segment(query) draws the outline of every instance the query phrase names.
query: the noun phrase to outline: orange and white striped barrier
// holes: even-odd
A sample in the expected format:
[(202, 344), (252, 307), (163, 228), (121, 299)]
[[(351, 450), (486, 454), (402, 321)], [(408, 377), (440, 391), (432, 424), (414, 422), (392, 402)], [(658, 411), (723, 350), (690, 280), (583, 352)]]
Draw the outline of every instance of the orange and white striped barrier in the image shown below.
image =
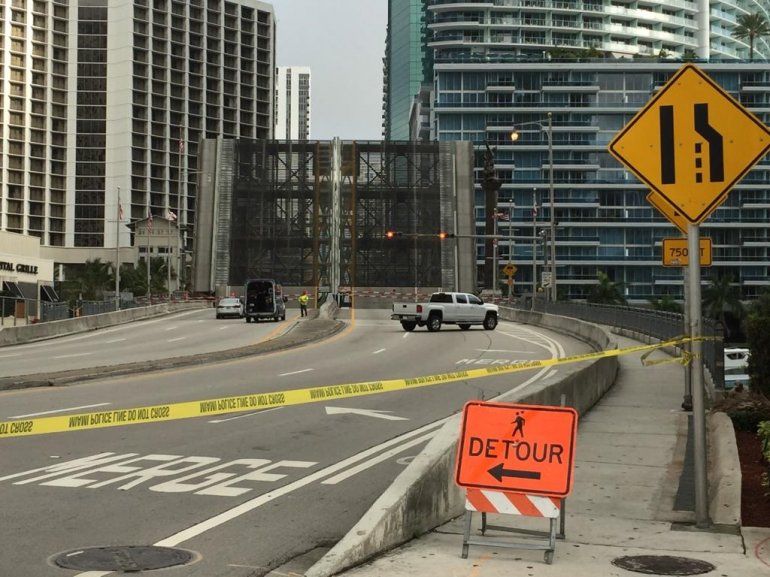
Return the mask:
[(467, 489), (465, 509), (472, 512), (493, 513), (548, 518), (558, 518), (561, 511), (561, 499), (557, 498), (515, 493), (495, 491), (483, 489)]

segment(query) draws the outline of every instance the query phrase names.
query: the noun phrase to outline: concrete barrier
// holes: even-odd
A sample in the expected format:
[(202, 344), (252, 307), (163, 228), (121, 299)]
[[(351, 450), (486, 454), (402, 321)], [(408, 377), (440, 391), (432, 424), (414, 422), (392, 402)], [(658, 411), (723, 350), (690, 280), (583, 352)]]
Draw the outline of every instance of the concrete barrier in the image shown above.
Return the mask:
[(709, 486), (708, 493), (710, 497), (709, 511), (712, 522), (717, 525), (740, 526), (741, 522), (741, 497), (742, 475), (734, 428), (731, 420), (727, 414), (720, 412), (709, 414), (707, 421), (709, 445), (708, 472)]
[(210, 307), (209, 302), (196, 301), (192, 302), (166, 303), (144, 307), (139, 307), (106, 313), (16, 327), (6, 328), (0, 331), (0, 347), (20, 344), (90, 331), (111, 326), (185, 310), (190, 310)]
[[(305, 573), (306, 577), (328, 577), (364, 562), (378, 554), (404, 543), (462, 514), (464, 510), (464, 491), (455, 485), (453, 478), (461, 415), (457, 414), (448, 421), (420, 454), (407, 467), (377, 500), (362, 518), (330, 551)], [(618, 368), (618, 358), (610, 357), (561, 367), (559, 375), (536, 383), (517, 393), (506, 393), (494, 399), (542, 405), (559, 405), (563, 394), (567, 403), (584, 415), (614, 384)], [(609, 334), (597, 325), (570, 318), (501, 308), (500, 317), (516, 322), (535, 324), (574, 336), (587, 342), (598, 351), (616, 347)]]

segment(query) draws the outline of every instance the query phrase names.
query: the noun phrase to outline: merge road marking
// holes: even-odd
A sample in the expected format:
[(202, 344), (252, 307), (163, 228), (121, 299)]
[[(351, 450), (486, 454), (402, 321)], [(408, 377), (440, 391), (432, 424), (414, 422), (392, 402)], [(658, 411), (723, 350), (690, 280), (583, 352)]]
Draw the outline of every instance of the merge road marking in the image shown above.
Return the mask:
[(219, 419), (208, 421), (208, 422), (213, 424), (217, 424), (230, 421), (252, 416), (259, 414), (266, 413), (277, 410), (281, 409), (283, 407), (276, 407), (271, 409), (267, 409), (233, 417), (223, 419)]
[(88, 356), (93, 354), (93, 352), (85, 352), (83, 353), (77, 353), (64, 355), (54, 356), (53, 359), (59, 359), (72, 358), (79, 357)]
[(372, 354), (375, 355), (379, 354), (387, 350), (388, 349), (383, 348), (373, 352)]
[(172, 342), (176, 342), (187, 339), (186, 335), (185, 337), (179, 337), (171, 339), (169, 339), (165, 342), (171, 343)]
[(52, 414), (71, 411), (82, 409), (99, 407), (109, 405), (112, 403), (106, 402), (102, 403), (59, 409), (46, 411), (22, 415), (7, 417), (13, 419), (19, 419), (37, 416)]
[(113, 344), (119, 342), (123, 342), (127, 340), (127, 338), (120, 338), (116, 339), (112, 339), (104, 342), (106, 343), (104, 344)]

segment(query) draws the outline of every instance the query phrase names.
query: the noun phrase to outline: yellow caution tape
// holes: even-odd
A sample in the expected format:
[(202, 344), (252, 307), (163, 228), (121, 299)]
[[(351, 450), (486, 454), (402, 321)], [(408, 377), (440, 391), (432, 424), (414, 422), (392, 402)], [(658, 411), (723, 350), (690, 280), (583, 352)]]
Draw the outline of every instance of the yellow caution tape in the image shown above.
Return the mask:
[[(204, 400), (122, 409), (13, 421), (0, 421), (0, 439), (5, 438), (95, 429), (218, 415), (335, 400), (418, 388), (518, 372), (653, 350), (669, 346), (676, 346), (696, 339), (678, 338), (656, 344), (601, 351), (561, 358), (527, 361), (511, 364), (411, 378), (386, 380), (323, 386), (266, 393), (251, 394)], [(696, 340), (706, 340), (710, 337), (701, 337)]]

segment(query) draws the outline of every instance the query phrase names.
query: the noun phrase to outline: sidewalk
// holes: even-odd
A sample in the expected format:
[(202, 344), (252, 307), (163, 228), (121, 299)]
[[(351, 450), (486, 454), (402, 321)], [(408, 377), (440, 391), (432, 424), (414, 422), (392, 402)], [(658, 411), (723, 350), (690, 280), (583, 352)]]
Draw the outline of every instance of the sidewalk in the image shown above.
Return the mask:
[[(674, 556), (706, 561), (717, 567), (709, 575), (721, 577), (751, 577), (770, 576), (770, 529), (743, 528), (742, 534), (695, 531), (678, 522), (691, 519), (693, 514), (672, 510), (682, 467), (687, 430), (687, 415), (680, 410), (683, 388), (683, 368), (676, 363), (643, 368), (639, 354), (620, 357), (620, 372), (616, 386), (580, 421), (574, 490), (567, 501), (566, 540), (557, 542), (554, 564), (545, 565), (542, 552), (524, 550), (471, 546), (468, 559), (461, 559), (462, 519), (457, 519), (365, 565), (346, 572), (347, 577), (434, 575), (438, 576), (499, 577), (616, 577), (639, 575), (611, 565), (615, 558), (633, 555)], [(513, 516), (490, 516), (490, 523), (542, 530), (548, 526), (545, 521)], [(631, 346), (637, 342), (616, 335), (619, 347)], [(472, 535), (478, 535), (481, 515), (475, 514)], [(511, 540), (511, 535), (489, 532), (488, 536), (501, 535), (501, 541)], [(662, 357), (665, 353), (657, 352), (652, 357)]]

